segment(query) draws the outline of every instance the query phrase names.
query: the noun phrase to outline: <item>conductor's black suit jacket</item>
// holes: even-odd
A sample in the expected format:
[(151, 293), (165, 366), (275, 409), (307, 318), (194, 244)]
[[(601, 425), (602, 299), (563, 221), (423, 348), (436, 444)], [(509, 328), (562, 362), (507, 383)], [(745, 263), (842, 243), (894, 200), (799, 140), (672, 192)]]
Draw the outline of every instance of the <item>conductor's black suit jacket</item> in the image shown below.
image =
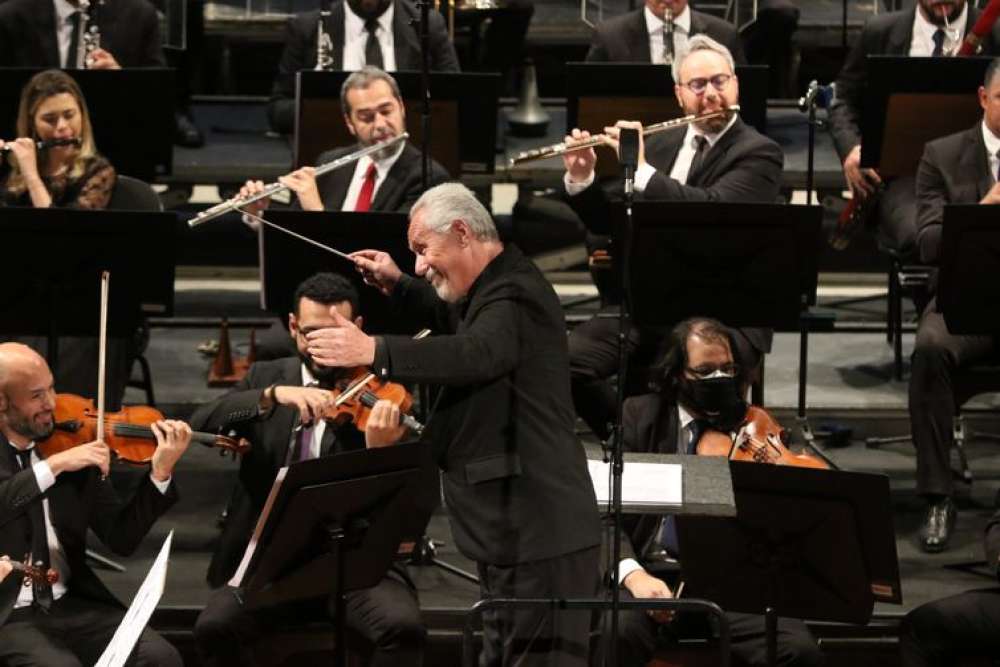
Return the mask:
[(511, 244), (476, 278), (466, 297), (453, 305), (440, 300), (428, 282), (404, 275), (392, 293), (393, 304), (413, 325), (430, 327), (436, 335), (420, 340), (395, 335), (379, 338), (373, 370), (396, 381), (428, 383), (442, 387), (424, 433), (443, 472), (444, 494), (458, 548), (469, 558), (485, 564), (512, 565), (569, 554), (600, 544), (600, 522), (583, 450), (574, 433), (574, 414), (570, 396), (568, 353), (563, 315), (557, 296), (536, 266)]
[[(55, 24), (55, 9), (51, 0), (8, 0), (0, 4), (0, 67), (61, 67)], [(100, 5), (97, 10), (97, 22), (101, 37), (101, 47), (111, 53), (122, 67), (165, 67), (166, 63), (161, 44), (159, 24), (155, 8), (146, 0), (114, 0)]]
[[(116, 554), (126, 556), (134, 552), (152, 525), (177, 499), (176, 483), (172, 481), (165, 494), (160, 492), (145, 473), (127, 502), (120, 501), (109, 480), (102, 480), (100, 471), (93, 467), (60, 474), (53, 485), (42, 495), (32, 469), (20, 470), (12, 445), (0, 434), (0, 553), (19, 559), (32, 548), (27, 538), (30, 526), (29, 512), (32, 506), (47, 497), (51, 522), (65, 555), (69, 567), (68, 594), (122, 606), (88, 566), (85, 555), (87, 530), (92, 530), (104, 544)], [(22, 580), (15, 574), (7, 577), (0, 585), (0, 625), (6, 621), (16, 601)]]

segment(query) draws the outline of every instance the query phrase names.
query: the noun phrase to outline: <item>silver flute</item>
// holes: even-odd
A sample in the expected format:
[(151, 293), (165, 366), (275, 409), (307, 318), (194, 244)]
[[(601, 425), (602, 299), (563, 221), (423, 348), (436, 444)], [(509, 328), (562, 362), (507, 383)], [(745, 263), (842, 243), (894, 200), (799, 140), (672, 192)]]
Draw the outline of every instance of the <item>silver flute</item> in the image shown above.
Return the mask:
[[(197, 215), (188, 222), (190, 227), (194, 227), (232, 211), (264, 198), (271, 197), (290, 188), (278, 182), (266, 185), (260, 192), (244, 197), (235, 197), (213, 206)], [(317, 177), (352, 163), (364, 157), (383, 150), (409, 138), (408, 132), (404, 132), (399, 135), (356, 151), (316, 167), (315, 173)]]

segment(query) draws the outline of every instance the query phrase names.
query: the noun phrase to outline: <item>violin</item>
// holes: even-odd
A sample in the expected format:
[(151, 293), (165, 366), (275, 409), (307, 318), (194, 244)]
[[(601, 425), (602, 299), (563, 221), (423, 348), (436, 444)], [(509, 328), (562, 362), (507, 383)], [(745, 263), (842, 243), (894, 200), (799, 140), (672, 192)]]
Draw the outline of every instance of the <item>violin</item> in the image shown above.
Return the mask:
[(373, 408), (379, 400), (389, 400), (400, 408), (401, 416), (400, 422), (418, 435), (423, 432), (424, 426), (410, 415), (413, 403), (413, 398), (409, 391), (401, 384), (380, 380), (365, 367), (359, 367), (351, 370), (350, 374), (338, 380), (330, 390), (335, 396), (334, 404), (323, 413), (322, 418), (340, 424), (352, 422), (358, 430), (364, 431)]
[[(103, 440), (119, 459), (132, 464), (141, 465), (151, 461), (157, 445), (151, 424), (164, 419), (163, 414), (154, 408), (147, 406), (128, 406), (119, 411), (104, 414), (103, 422), (104, 430)], [(98, 440), (98, 411), (93, 400), (72, 394), (57, 394), (54, 419), (55, 425), (53, 433), (38, 445), (43, 456), (47, 457), (78, 445)], [(250, 444), (246, 439), (195, 431), (192, 435), (192, 441), (220, 449), (220, 453), (242, 454), (249, 450)]]
[(23, 574), (23, 586), (29, 587), (36, 583), (51, 585), (59, 581), (59, 575), (57, 571), (51, 568), (45, 569), (31, 564), (29, 556), (26, 555), (24, 561), (20, 562), (4, 558), (11, 566), (13, 571)]
[(787, 447), (788, 438), (786, 430), (767, 412), (762, 408), (750, 405), (734, 436), (715, 430), (706, 430), (699, 439), (696, 448), (697, 455), (712, 456), (725, 456), (733, 460), (745, 461), (819, 469), (831, 469), (830, 464), (818, 457), (807, 454), (796, 454)]

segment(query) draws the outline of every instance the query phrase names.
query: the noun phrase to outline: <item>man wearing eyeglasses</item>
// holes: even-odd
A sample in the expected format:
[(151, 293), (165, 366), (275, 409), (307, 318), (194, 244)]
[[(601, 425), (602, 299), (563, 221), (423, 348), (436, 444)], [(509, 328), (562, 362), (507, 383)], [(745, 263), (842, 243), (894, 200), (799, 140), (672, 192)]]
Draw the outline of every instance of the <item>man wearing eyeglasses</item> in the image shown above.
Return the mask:
[[(623, 417), (623, 448), (629, 452), (664, 454), (694, 454), (699, 437), (707, 429), (734, 431), (746, 413), (746, 375), (741, 369), (739, 349), (726, 325), (708, 318), (691, 318), (677, 325), (668, 336), (668, 350), (656, 369), (658, 391), (626, 400)], [(651, 514), (625, 516), (618, 578), (624, 599), (675, 598), (681, 550), (673, 517)], [(617, 653), (621, 667), (638, 667), (648, 663), (659, 643), (674, 639), (708, 635), (710, 631), (703, 615), (672, 614), (664, 611), (629, 610), (620, 612)], [(731, 631), (731, 653), (737, 664), (768, 665), (763, 615), (726, 612)], [(823, 656), (803, 621), (783, 618), (778, 625), (777, 665), (802, 667), (823, 664)], [(609, 648), (606, 640), (601, 650)]]
[[(639, 162), (634, 185), (637, 199), (675, 201), (775, 203), (779, 195), (783, 158), (780, 146), (741, 121), (737, 114), (725, 114), (689, 125), (686, 130), (660, 133), (643, 142), (641, 123), (621, 120), (613, 127), (605, 128), (604, 142), (617, 149), (620, 128), (639, 129)], [(595, 318), (575, 328), (570, 336), (571, 377), (576, 410), (600, 439), (609, 436), (608, 424), (614, 416), (614, 395), (606, 381), (616, 371), (618, 359), (617, 322), (609, 318)], [(676, 97), (685, 114), (707, 114), (739, 104), (739, 87), (730, 50), (704, 34), (692, 36), (672, 66)], [(564, 184), (568, 202), (591, 234), (610, 235), (610, 205), (622, 193), (619, 182), (610, 190), (595, 181), (596, 154), (593, 148), (564, 154), (565, 173)], [(656, 350), (662, 333), (632, 330), (628, 338), (629, 353), (641, 348)], [(759, 354), (750, 364), (755, 370), (761, 354), (770, 349), (771, 334), (768, 330), (743, 330)], [(567, 143), (589, 138), (589, 133), (576, 129), (565, 139)]]

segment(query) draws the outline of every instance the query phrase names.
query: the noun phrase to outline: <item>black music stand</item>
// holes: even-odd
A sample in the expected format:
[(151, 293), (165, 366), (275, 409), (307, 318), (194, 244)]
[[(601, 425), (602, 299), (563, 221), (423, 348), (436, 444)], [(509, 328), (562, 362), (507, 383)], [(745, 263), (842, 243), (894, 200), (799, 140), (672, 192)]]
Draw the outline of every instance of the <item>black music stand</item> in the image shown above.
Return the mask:
[[(430, 79), (433, 142), (430, 148), (431, 156), (456, 177), (464, 173), (492, 174), (495, 166), (498, 102), (502, 82), (498, 73), (457, 73), (431, 72)], [(322, 151), (357, 142), (345, 126), (340, 101), (340, 87), (351, 71), (304, 71), (298, 73), (296, 79), (296, 116), (294, 150), (294, 166), (313, 165)], [(403, 71), (391, 73), (399, 87), (407, 110), (406, 127), (413, 145), (420, 146), (423, 134), (420, 110), (422, 106), (420, 72)]]
[(943, 315), (949, 332), (953, 334), (996, 335), (1000, 332), (1000, 312), (996, 306), (1000, 301), (1000, 287), (993, 278), (1000, 269), (1000, 228), (997, 223), (1000, 216), (1000, 207), (974, 204), (945, 206), (941, 242), (940, 267), (938, 275), (937, 308)]
[[(163, 68), (131, 68), (118, 70), (65, 70), (80, 86), (89, 110), (98, 151), (110, 161), (118, 172), (149, 182), (172, 172), (175, 97), (174, 88), (174, 70)], [(8, 104), (0, 106), (0, 137), (15, 137), (18, 93), (31, 77), (45, 68), (0, 68), (0, 89), (7, 91)]]
[(914, 174), (922, 156), (924, 144), (928, 141), (966, 129), (981, 120), (982, 114), (975, 92), (981, 84), (991, 58), (960, 58), (879, 56), (869, 56), (867, 60), (868, 80), (861, 117), (862, 146), (861, 166), (877, 168), (883, 178)]
[[(293, 310), (292, 297), (299, 283), (318, 271), (333, 271), (342, 274), (356, 284), (361, 299), (360, 310), (364, 317), (366, 329), (386, 334), (412, 334), (393, 312), (389, 303), (378, 291), (364, 284), (352, 263), (267, 225), (261, 225), (260, 260), (263, 306), (283, 319)], [(407, 246), (407, 215), (400, 213), (312, 212), (268, 210), (264, 215), (271, 222), (330, 247), (347, 253), (363, 249), (377, 249), (387, 252), (401, 268), (412, 266), (413, 257)]]
[(175, 259), (180, 224), (172, 213), (20, 208), (6, 208), (0, 218), (0, 235), (6, 247), (13, 249), (0, 264), (0, 280), (5, 287), (0, 303), (0, 318), (4, 334), (48, 337), (48, 361), (54, 375), (58, 378), (58, 337), (63, 336), (96, 336), (99, 327), (100, 273), (105, 269), (111, 273), (108, 325), (108, 337), (132, 337), (144, 316), (170, 316), (173, 310)]
[(393, 562), (401, 540), (420, 536), (433, 508), (419, 502), (424, 469), (429, 461), (429, 448), (413, 443), (318, 458), (289, 466), (283, 478), (275, 481), (265, 510), (256, 526), (245, 574), (238, 582), (246, 608), (255, 609), (333, 595), (336, 601), (337, 665), (346, 665), (344, 593), (377, 585)]
[(679, 516), (677, 522), (679, 543), (682, 554), (693, 548), (699, 557), (682, 559), (682, 574), (692, 595), (712, 600), (730, 612), (765, 613), (769, 664), (776, 665), (776, 634), (778, 615), (859, 624), (868, 623), (876, 600), (898, 604), (902, 601), (888, 481), (885, 475), (801, 468), (734, 461), (730, 464), (738, 517), (728, 518)]

